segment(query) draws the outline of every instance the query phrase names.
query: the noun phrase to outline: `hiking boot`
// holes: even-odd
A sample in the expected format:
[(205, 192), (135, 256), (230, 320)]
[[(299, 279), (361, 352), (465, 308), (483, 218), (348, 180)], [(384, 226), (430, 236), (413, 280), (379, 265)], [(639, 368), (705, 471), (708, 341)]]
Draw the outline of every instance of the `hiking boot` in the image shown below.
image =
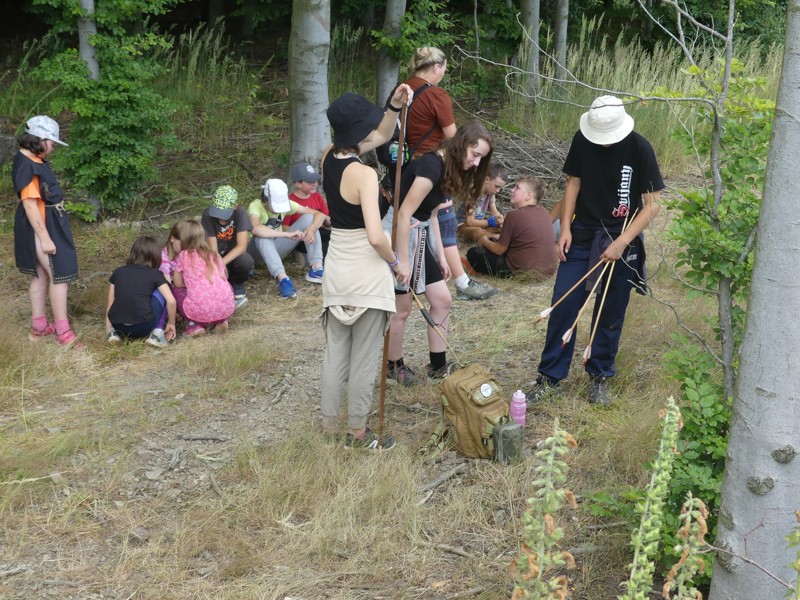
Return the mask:
[(557, 381), (554, 382), (544, 375), (540, 374), (533, 383), (532, 387), (524, 392), (526, 397), (526, 401), (527, 405), (531, 405), (540, 401), (557, 389), (558, 385), (559, 385)]
[(168, 346), (168, 342), (162, 329), (154, 329), (145, 341), (145, 343), (154, 347), (159, 348), (164, 348)]
[(108, 333), (107, 336), (107, 342), (112, 344), (116, 344), (120, 342), (121, 338), (117, 332), (112, 328)]
[(433, 379), (444, 379), (459, 367), (452, 363), (447, 363), (441, 367), (434, 369), (429, 363), (426, 368), (428, 378)]
[(612, 404), (611, 398), (608, 391), (607, 384), (607, 378), (602, 376), (593, 376), (591, 378), (591, 383), (592, 387), (589, 394), (588, 402), (593, 405), (597, 405), (607, 407)]
[(317, 269), (309, 268), (306, 277), (306, 281), (316, 284), (321, 284), (323, 277), (323, 268), (321, 267)]
[(405, 387), (410, 387), (418, 384), (419, 380), (415, 373), (410, 368), (404, 364), (395, 365), (395, 363), (389, 362), (387, 369), (387, 381), (394, 381)]
[(463, 289), (457, 288), (456, 299), (461, 300), (483, 300), (491, 297), (497, 294), (499, 290), (477, 281), (471, 278), (466, 288)]
[(54, 324), (48, 322), (44, 328), (40, 330), (38, 330), (32, 327), (30, 331), (28, 336), (31, 341), (35, 341), (39, 339), (53, 335), (57, 332)]
[(204, 326), (189, 320), (183, 333), (183, 336), (188, 337), (196, 337), (204, 335), (206, 332)]
[(236, 295), (235, 297), (234, 295), (235, 302), (235, 306), (234, 311), (235, 311), (239, 310), (242, 306), (248, 302), (248, 299), (246, 295)]
[(393, 437), (384, 436), (380, 445), (377, 434), (366, 427), (365, 435), (361, 438), (357, 438), (348, 432), (345, 438), (345, 447), (353, 449), (384, 450), (388, 450), (392, 448), (397, 444)]
[(281, 298), (286, 299), (296, 298), (297, 296), (296, 290), (290, 278), (286, 277), (278, 282)]

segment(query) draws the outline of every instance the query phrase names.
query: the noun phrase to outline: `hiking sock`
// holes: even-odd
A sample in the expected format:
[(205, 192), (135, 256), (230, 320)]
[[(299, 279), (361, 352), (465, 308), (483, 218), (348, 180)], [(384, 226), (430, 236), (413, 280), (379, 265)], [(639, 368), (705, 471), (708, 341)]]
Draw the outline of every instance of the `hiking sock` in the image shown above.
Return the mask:
[(33, 329), (37, 331), (42, 331), (46, 328), (48, 323), (46, 315), (41, 315), (43, 316), (32, 317), (31, 321)]
[(66, 319), (55, 320), (56, 335), (62, 335), (69, 331), (70, 329), (69, 321)]
[(436, 370), (445, 367), (446, 363), (446, 350), (441, 352), (429, 352), (430, 364), (431, 370)]
[(469, 284), (470, 280), (469, 276), (465, 273), (455, 279), (455, 285), (459, 290), (463, 290), (467, 288)]

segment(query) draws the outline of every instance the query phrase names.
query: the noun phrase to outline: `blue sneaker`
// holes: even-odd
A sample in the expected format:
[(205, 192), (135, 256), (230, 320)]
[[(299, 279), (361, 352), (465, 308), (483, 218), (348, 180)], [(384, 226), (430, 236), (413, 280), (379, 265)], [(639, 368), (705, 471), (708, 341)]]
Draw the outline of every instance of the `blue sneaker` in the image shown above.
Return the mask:
[(318, 269), (309, 268), (308, 272), (306, 276), (306, 281), (316, 284), (321, 284), (323, 277), (323, 268), (321, 267)]
[(297, 296), (295, 287), (289, 277), (285, 277), (284, 279), (280, 280), (278, 284), (281, 297), (285, 299), (295, 298)]

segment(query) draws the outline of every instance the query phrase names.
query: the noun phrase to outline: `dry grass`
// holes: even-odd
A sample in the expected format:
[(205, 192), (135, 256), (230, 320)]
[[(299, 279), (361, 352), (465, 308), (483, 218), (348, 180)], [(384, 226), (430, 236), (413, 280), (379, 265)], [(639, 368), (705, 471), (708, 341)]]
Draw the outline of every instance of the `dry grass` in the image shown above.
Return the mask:
[[(387, 431), (399, 440), (399, 448), (379, 457), (327, 447), (316, 431), (322, 334), (318, 324), (320, 290), (303, 283), (296, 303), (279, 300), (275, 283), (260, 269), (249, 287), (250, 305), (234, 317), (229, 334), (179, 342), (162, 352), (134, 343), (111, 348), (103, 343), (102, 316), (107, 274), (123, 260), (135, 230), (81, 229), (76, 235), (86, 260), (82, 281), (70, 291), (75, 327), (89, 346), (89, 352), (67, 352), (46, 341), (34, 345), (25, 339), (28, 311), (24, 278), (12, 272), (8, 247), (2, 251), (2, 335), (0, 387), (0, 565), (26, 565), (30, 571), (0, 580), (0, 596), (12, 598), (100, 594), (112, 598), (216, 598), (444, 598), (453, 593), (481, 587), (472, 598), (504, 598), (511, 588), (506, 566), (516, 552), (533, 465), (530, 460), (509, 467), (478, 461), (469, 463), (467, 471), (437, 488), (424, 504), (418, 487), (457, 464), (458, 456), (420, 457), (416, 451), (436, 425), (438, 393), (433, 385), (410, 390), (390, 387), (387, 396)], [(569, 486), (579, 494), (641, 483), (657, 442), (658, 410), (676, 386), (661, 369), (661, 358), (676, 327), (672, 311), (648, 298), (633, 298), (612, 390), (618, 401), (612, 410), (595, 410), (583, 401), (588, 387), (577, 362), (562, 392), (530, 410), (526, 444), (528, 451), (549, 432), (555, 415), (581, 446), (570, 458)], [(484, 303), (454, 303), (450, 341), (462, 360), (486, 363), (509, 393), (533, 378), (546, 327), (533, 325), (538, 312), (549, 304), (551, 283), (500, 281), (501, 295)], [(595, 521), (584, 508), (565, 518), (566, 546), (601, 548), (579, 556), (579, 568), (570, 575), (575, 598), (610, 598), (625, 575), (627, 539), (625, 529), (589, 530)], [(702, 302), (687, 303), (665, 267), (658, 268), (661, 244), (655, 243), (667, 221), (664, 215), (654, 225), (650, 244), (657, 296), (673, 304), (691, 325), (702, 328)], [(407, 362), (418, 367), (428, 362), (423, 319), (413, 315), (406, 340)], [(183, 442), (178, 435), (202, 432), (219, 435), (220, 442)], [(174, 472), (166, 468), (176, 448), (184, 451)], [(304, 271), (292, 265), (289, 272), (299, 284)], [(157, 468), (165, 472), (153, 481), (146, 474)], [(579, 348), (588, 334), (585, 322), (579, 335)]]

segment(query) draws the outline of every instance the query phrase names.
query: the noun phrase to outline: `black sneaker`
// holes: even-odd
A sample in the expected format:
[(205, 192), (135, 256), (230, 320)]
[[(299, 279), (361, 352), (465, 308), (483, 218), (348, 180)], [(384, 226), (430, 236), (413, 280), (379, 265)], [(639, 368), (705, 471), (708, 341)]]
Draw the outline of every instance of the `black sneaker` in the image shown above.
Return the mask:
[(559, 384), (557, 381), (554, 382), (544, 375), (540, 374), (533, 383), (532, 387), (524, 392), (526, 396), (526, 402), (529, 406), (542, 400), (557, 389)]
[(378, 434), (367, 428), (363, 438), (357, 438), (348, 432), (345, 438), (345, 447), (348, 448), (374, 450), (388, 450), (394, 447), (396, 443), (393, 437), (384, 436), (382, 444), (379, 443)]
[(592, 387), (589, 394), (588, 402), (593, 405), (597, 405), (607, 407), (612, 404), (611, 398), (608, 391), (607, 384), (607, 378), (602, 376), (591, 376), (591, 383)]
[(389, 361), (387, 369), (387, 380), (396, 382), (405, 387), (411, 387), (419, 383), (419, 379), (413, 371), (409, 367), (404, 364), (397, 365)]
[(426, 367), (427, 374), (428, 378), (433, 379), (443, 379), (445, 378), (458, 368), (457, 366), (452, 363), (446, 363), (443, 366), (435, 369), (429, 363)]

